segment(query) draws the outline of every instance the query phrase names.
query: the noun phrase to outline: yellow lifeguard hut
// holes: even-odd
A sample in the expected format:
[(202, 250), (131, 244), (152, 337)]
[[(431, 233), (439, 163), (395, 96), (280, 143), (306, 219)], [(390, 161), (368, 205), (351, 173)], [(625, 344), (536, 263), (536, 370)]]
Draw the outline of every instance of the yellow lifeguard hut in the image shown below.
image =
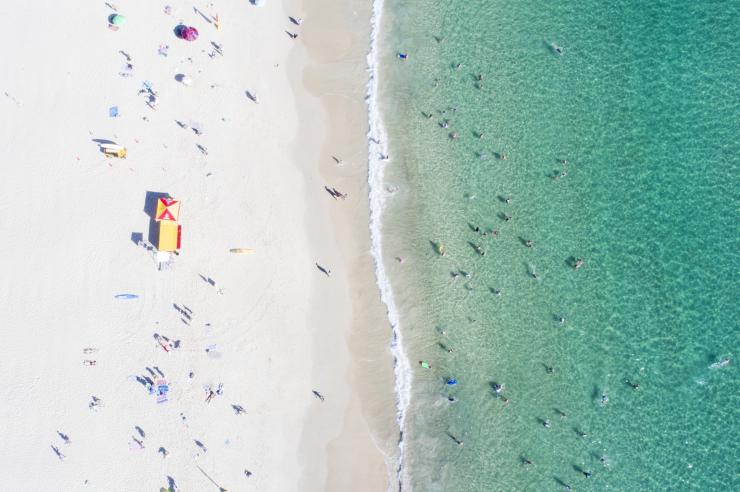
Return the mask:
[(170, 197), (158, 198), (155, 216), (155, 221), (159, 223), (159, 227), (157, 245), (157, 250), (161, 252), (174, 252), (180, 249), (181, 243), (181, 226), (177, 222), (179, 217), (180, 205), (180, 201)]

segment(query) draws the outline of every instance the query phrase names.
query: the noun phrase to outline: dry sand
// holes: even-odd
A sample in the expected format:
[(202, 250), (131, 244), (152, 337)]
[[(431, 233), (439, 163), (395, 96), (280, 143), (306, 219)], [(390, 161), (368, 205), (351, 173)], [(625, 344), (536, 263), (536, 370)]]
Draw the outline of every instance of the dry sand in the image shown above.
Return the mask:
[[(114, 11), (102, 1), (32, 2), (13, 0), (0, 5), (0, 45), (5, 47), (5, 69), (0, 74), (0, 133), (4, 142), (3, 175), (0, 181), (0, 272), (0, 339), (4, 352), (0, 370), (7, 392), (0, 412), (4, 490), (157, 490), (174, 484), (182, 490), (386, 490), (389, 481), (384, 458), (395, 449), (391, 359), (387, 350), (389, 331), (376, 292), (368, 249), (364, 96), (367, 4), (320, 1), (305, 10), (300, 3), (268, 1), (260, 8), (243, 1), (188, 2), (110, 1), (127, 20), (116, 32), (105, 21)], [(145, 210), (154, 193), (167, 193), (182, 201), (183, 247), (170, 269), (158, 271), (149, 251), (135, 242), (137, 232), (147, 239), (150, 219)], [(158, 404), (137, 379), (151, 376), (161, 370), (169, 385), (169, 402)], [(93, 139), (109, 139), (129, 148), (127, 160), (105, 159)], [(200, 39), (191, 43), (175, 38), (172, 30), (180, 22), (199, 28)], [(138, 93), (146, 79), (158, 94), (156, 110), (146, 106), (146, 95)], [(166, 352), (154, 339), (155, 333), (180, 342), (180, 348)], [(350, 194), (346, 200), (334, 200), (322, 189), (327, 184)], [(206, 387), (221, 384), (224, 392), (206, 404)], [(230, 255), (232, 247), (255, 248), (252, 256)], [(131, 57), (131, 77), (119, 76), (127, 61), (121, 50)], [(342, 167), (332, 161), (330, 151), (346, 156)], [(326, 43), (328, 28), (344, 43)], [(305, 18), (302, 26), (291, 25), (288, 14)], [(177, 73), (191, 77), (190, 87), (175, 80)], [(316, 262), (332, 270), (331, 278), (318, 271)], [(138, 299), (115, 299), (120, 293), (136, 293)], [(218, 13), (220, 30), (205, 19)], [(214, 54), (211, 40), (223, 46), (223, 55)], [(108, 117), (110, 106), (119, 106), (119, 117)], [(247, 414), (237, 415), (232, 405), (242, 405)], [(246, 90), (257, 95), (259, 103), (248, 100)], [(167, 57), (157, 53), (168, 44)], [(312, 389), (326, 396), (321, 403)], [(300, 33), (292, 40), (284, 31)]]

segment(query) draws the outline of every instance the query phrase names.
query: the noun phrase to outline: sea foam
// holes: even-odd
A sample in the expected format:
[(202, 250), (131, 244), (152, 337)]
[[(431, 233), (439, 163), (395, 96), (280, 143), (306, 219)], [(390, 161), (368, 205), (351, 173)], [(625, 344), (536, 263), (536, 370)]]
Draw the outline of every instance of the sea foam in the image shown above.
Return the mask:
[(367, 133), (369, 157), (368, 168), (371, 250), (375, 265), (376, 279), (392, 330), (391, 352), (394, 358), (395, 387), (398, 425), (400, 430), (397, 456), (387, 458), (390, 478), (389, 490), (402, 490), (405, 483), (404, 456), (404, 438), (406, 419), (406, 411), (409, 405), (412, 376), (410, 363), (403, 349), (402, 336), (397, 310), (389, 281), (383, 262), (382, 237), (382, 217), (386, 194), (383, 184), (388, 153), (387, 136), (382, 119), (378, 100), (379, 58), (378, 45), (384, 4), (384, 0), (374, 0), (371, 21), (371, 40), (367, 61), (369, 76), (366, 99), (368, 107), (369, 128)]

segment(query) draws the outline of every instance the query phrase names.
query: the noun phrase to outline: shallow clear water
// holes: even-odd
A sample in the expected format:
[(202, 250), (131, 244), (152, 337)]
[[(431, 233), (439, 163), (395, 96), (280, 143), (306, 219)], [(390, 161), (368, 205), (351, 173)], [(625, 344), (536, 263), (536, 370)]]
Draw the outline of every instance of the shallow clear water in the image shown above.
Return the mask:
[[(381, 93), (392, 159), (385, 172), (389, 195), (384, 213), (383, 242), (407, 352), (414, 369), (413, 397), (408, 412), (404, 485), (419, 491), (555, 490), (569, 484), (576, 490), (723, 490), (740, 488), (738, 363), (740, 160), (740, 3), (726, 2), (467, 1), (387, 0), (382, 49)], [(481, 236), (473, 227), (498, 230), (498, 237)], [(709, 365), (727, 356), (731, 365), (712, 369)], [(548, 47), (552, 41), (565, 49), (561, 56)], [(495, 395), (491, 383), (504, 384), (503, 393)], [(459, 384), (446, 388), (446, 377), (457, 377)], [(410, 54), (405, 62), (394, 57), (399, 50)], [(583, 257), (583, 268), (573, 269), (573, 259)], [(440, 257), (434, 244), (443, 244), (447, 255)], [(419, 360), (430, 361), (432, 370), (421, 369)]]

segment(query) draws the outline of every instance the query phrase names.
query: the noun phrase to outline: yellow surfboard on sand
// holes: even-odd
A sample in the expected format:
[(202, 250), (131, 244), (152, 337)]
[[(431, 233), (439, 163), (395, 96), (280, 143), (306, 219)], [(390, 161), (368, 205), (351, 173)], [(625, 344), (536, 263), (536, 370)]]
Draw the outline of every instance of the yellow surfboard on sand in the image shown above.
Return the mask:
[(238, 254), (247, 255), (245, 254), (250, 254), (254, 253), (254, 250), (250, 248), (233, 248), (229, 250), (231, 253)]

